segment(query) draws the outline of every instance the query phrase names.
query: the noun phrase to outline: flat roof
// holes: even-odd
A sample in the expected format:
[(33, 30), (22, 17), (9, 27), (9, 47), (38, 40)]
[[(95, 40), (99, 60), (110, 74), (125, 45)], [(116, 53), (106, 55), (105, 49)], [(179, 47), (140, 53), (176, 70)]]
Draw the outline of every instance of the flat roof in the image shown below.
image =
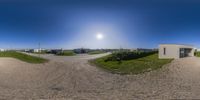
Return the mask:
[(195, 47), (193, 45), (185, 44), (158, 44), (161, 45), (171, 45), (184, 46), (188, 46)]

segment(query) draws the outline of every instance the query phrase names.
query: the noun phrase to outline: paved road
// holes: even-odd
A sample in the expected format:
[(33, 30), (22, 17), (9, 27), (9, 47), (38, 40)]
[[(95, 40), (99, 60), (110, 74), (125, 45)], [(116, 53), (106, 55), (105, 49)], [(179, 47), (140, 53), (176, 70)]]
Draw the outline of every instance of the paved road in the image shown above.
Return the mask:
[(89, 65), (87, 60), (107, 55), (105, 54), (101, 55), (81, 55), (70, 57), (61, 57), (50, 55), (43, 55), (41, 56), (50, 59), (50, 63), (40, 64), (31, 64), (27, 63), (11, 58), (0, 58), (0, 99), (6, 99), (10, 100), (14, 99), (21, 100), (33, 99), (52, 100), (60, 100), (73, 99), (77, 100), (81, 99), (96, 100), (122, 100), (145, 99), (195, 99), (200, 98), (200, 76), (200, 59), (195, 57), (181, 59), (175, 60), (172, 63), (165, 66), (159, 70), (139, 75), (122, 75), (112, 74), (104, 71), (94, 66)]

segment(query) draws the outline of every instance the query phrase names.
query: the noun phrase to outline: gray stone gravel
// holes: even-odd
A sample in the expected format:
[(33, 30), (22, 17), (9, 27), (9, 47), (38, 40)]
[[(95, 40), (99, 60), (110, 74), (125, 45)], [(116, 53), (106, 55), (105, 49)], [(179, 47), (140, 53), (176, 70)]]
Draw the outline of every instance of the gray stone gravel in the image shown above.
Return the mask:
[(67, 100), (65, 99), (74, 100), (128, 100), (153, 99), (151, 100), (160, 99), (200, 99), (200, 58), (192, 57), (174, 60), (172, 63), (166, 65), (161, 69), (155, 71), (149, 72), (139, 75), (122, 75), (112, 74), (104, 71), (99, 68), (92, 66), (88, 63), (88, 60), (106, 55), (106, 54), (100, 55), (81, 55), (70, 57), (61, 57), (50, 55), (40, 55), (45, 58), (50, 59), (50, 62), (43, 64), (31, 64), (24, 62), (11, 58), (0, 58), (0, 100), (30, 100), (34, 99), (39, 100)]

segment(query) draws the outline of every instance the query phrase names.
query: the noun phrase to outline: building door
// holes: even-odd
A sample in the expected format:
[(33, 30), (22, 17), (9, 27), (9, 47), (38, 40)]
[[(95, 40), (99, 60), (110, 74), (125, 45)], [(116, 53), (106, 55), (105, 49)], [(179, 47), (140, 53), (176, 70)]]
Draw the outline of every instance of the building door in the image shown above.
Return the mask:
[(180, 48), (180, 58), (187, 57), (189, 57), (192, 50), (191, 48)]

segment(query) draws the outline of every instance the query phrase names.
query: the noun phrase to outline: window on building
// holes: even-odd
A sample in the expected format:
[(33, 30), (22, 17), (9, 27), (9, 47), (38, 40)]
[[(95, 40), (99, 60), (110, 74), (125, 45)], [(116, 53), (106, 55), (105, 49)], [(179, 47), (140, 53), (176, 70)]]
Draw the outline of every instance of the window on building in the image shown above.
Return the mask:
[(163, 54), (166, 55), (166, 48), (164, 48), (164, 50)]

